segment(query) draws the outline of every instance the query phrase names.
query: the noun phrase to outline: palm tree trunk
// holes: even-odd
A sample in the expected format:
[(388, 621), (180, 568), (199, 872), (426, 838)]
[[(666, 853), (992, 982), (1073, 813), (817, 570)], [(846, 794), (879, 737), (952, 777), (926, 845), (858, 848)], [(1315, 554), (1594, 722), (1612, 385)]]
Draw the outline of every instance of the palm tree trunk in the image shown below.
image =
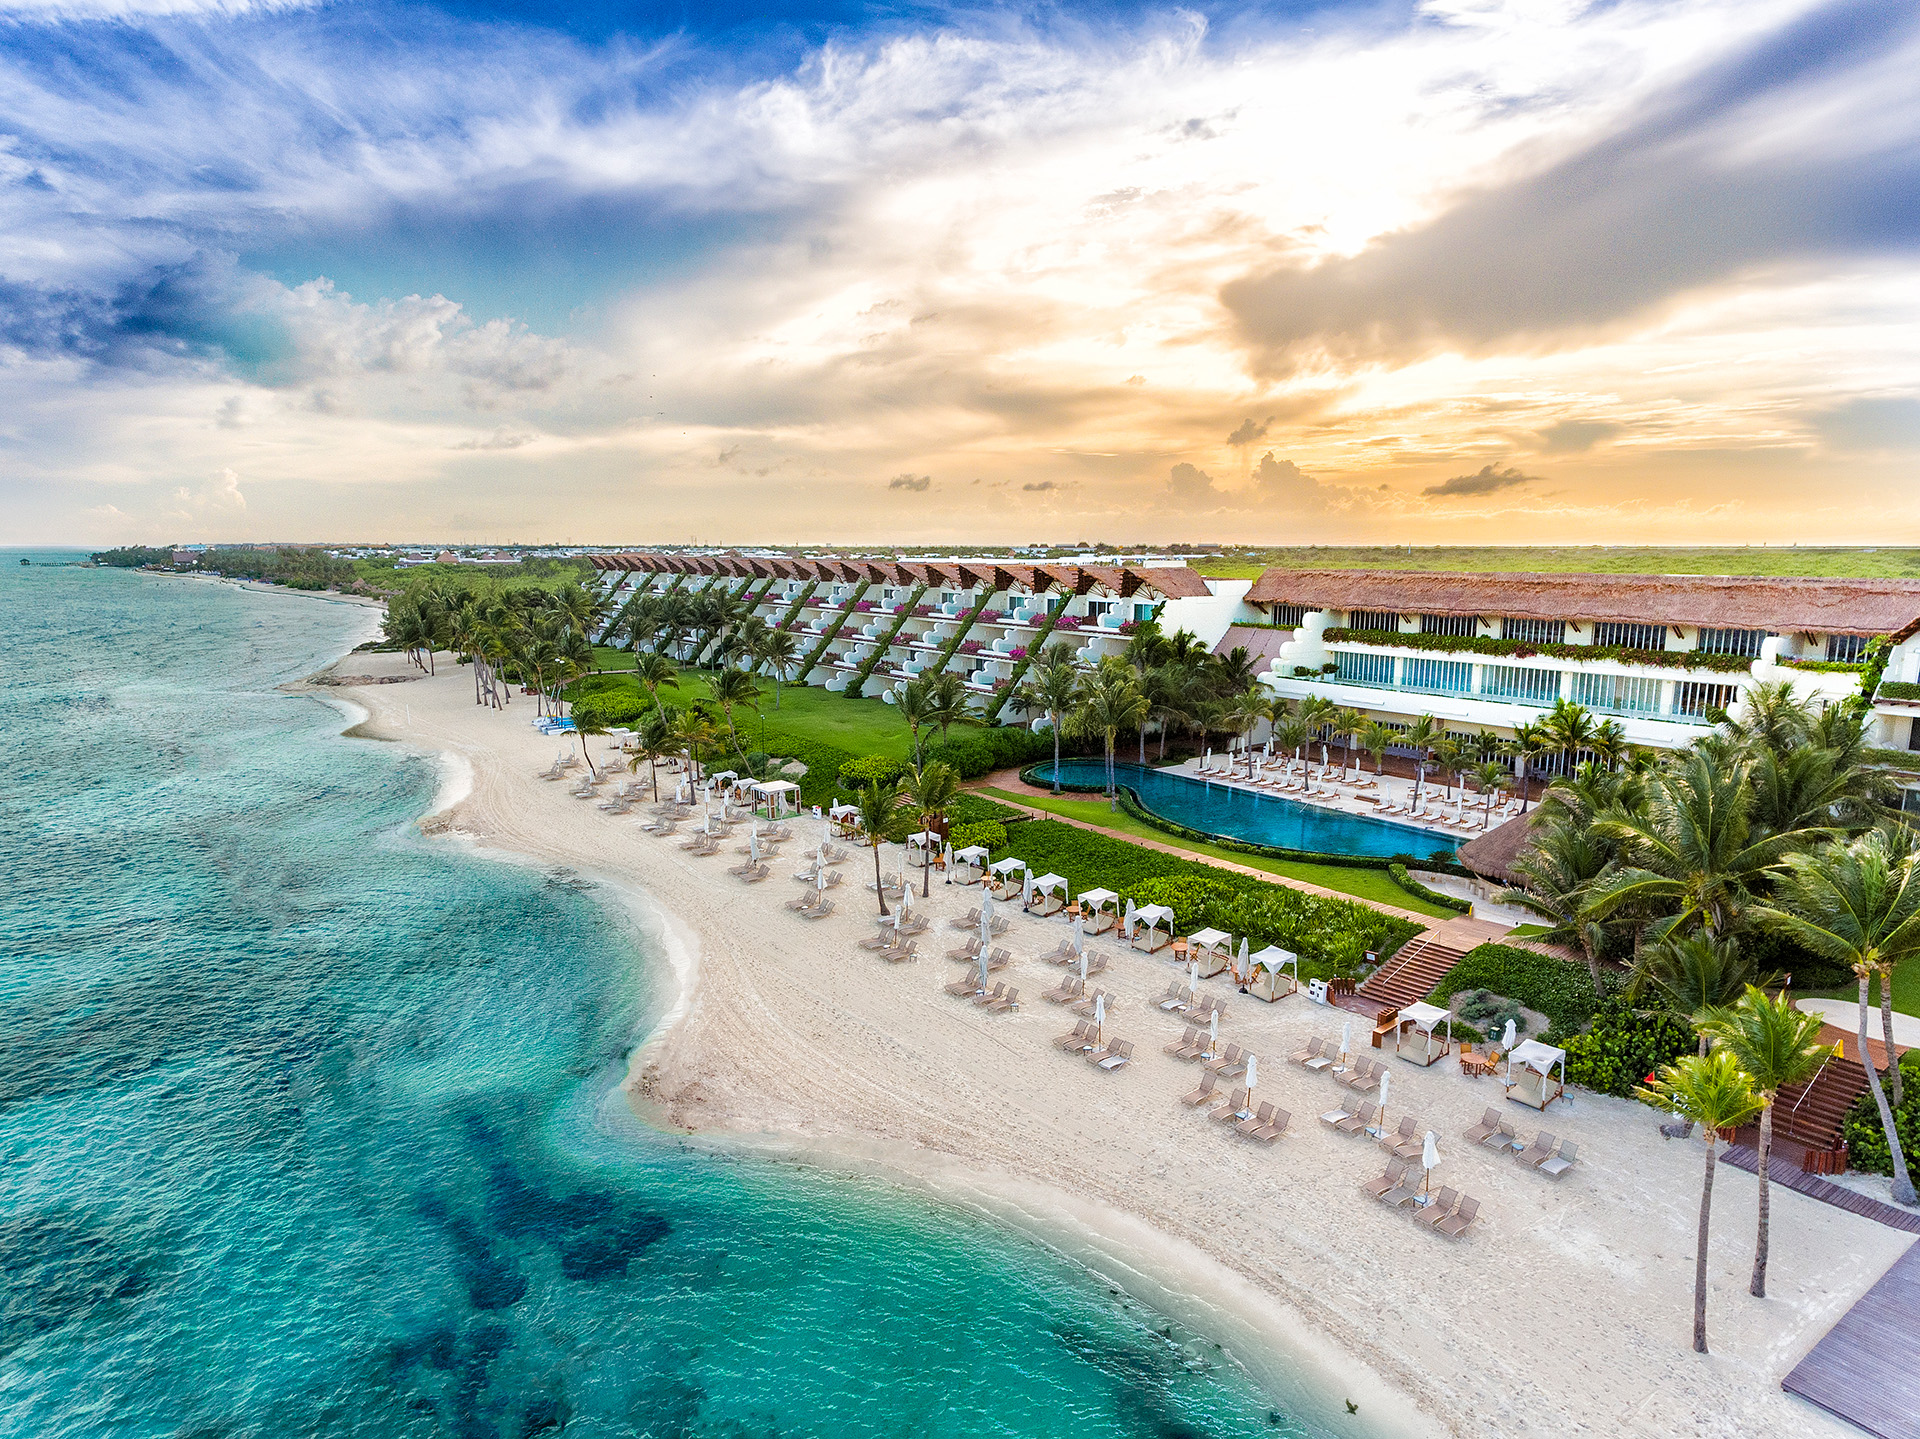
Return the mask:
[(1894, 967), (1884, 964), (1879, 970), (1880, 1000), (1884, 1046), (1891, 1061), (1888, 1072), (1889, 1098), (1892, 1107), (1897, 1111), (1903, 1102), (1903, 1079), (1894, 1042), (1893, 1009), (1891, 994)]
[(1704, 1354), (1708, 1352), (1706, 1328), (1706, 1302), (1711, 1199), (1717, 1158), (1717, 1135), (1711, 1128), (1705, 1134), (1706, 1154), (1703, 1190), (1697, 1237), (1693, 1346), (1695, 1352)]
[[(1907, 1169), (1901, 1141), (1891, 1108), (1868, 1049), (1868, 998), (1869, 972), (1863, 969), (1859, 976), (1859, 1059), (1865, 1071), (1883, 1129), (1888, 1141), (1893, 1172), (1892, 1197), (1897, 1203), (1912, 1206), (1917, 1202), (1915, 1190)], [(1889, 1059), (1895, 1058), (1889, 1049)]]
[(1764, 1106), (1760, 1117), (1757, 1149), (1758, 1223), (1755, 1258), (1749, 1293), (1756, 1297), (1765, 1297), (1766, 1272), (1769, 1250), (1770, 1199), (1768, 1168), (1772, 1134), (1773, 1100), (1772, 1095), (1763, 1095)]
[(876, 893), (879, 903), (879, 914), (883, 919), (889, 915), (881, 880), (880, 861), (878, 835), (870, 846), (873, 857)]
[(1058, 711), (1051, 711), (1050, 715), (1053, 744), (1053, 781), (1052, 794), (1057, 797), (1061, 792), (1058, 769), (1060, 761), (1060, 725), (1062, 717)]

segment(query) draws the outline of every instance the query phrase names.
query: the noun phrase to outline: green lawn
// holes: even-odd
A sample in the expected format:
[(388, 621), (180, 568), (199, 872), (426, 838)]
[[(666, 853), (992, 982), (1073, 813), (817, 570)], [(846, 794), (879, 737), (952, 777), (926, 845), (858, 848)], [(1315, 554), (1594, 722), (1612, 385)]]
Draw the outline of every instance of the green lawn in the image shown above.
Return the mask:
[[(1899, 1013), (1920, 1017), (1920, 960), (1911, 960), (1896, 967), (1893, 980), (1893, 1007)], [(1817, 997), (1834, 998), (1857, 1003), (1858, 993), (1857, 983), (1851, 983), (1843, 988), (1818, 992)], [(1877, 979), (1870, 984), (1870, 1002), (1877, 1008), (1879, 1001), (1879, 983)], [(1879, 1033), (1878, 1023), (1876, 1019), (1873, 1023), (1872, 1033), (1877, 1037)]]
[(1454, 918), (1454, 913), (1422, 900), (1400, 888), (1382, 871), (1285, 861), (1231, 851), (1223, 848), (1162, 833), (1122, 812), (1110, 811), (1105, 800), (1082, 800), (1015, 794), (989, 785), (980, 791), (1015, 803), (1089, 823), (1118, 834), (1147, 839), (1189, 853), (1210, 857), (1443, 920)]
[[(763, 679), (759, 713), (736, 711), (736, 722), (750, 747), (758, 745), (762, 735), (782, 733), (843, 749), (856, 756), (879, 754), (908, 759), (912, 743), (909, 730), (892, 707), (877, 699), (853, 699), (818, 688), (789, 682), (781, 688), (777, 710), (774, 684)], [(707, 676), (692, 670), (682, 670), (678, 690), (665, 689), (661, 697), (669, 703), (683, 703), (711, 696)], [(596, 658), (605, 670), (632, 669), (632, 655), (610, 650), (596, 650)]]
[(1681, 574), (1836, 577), (1896, 577), (1920, 575), (1920, 550), (1888, 548), (1744, 547), (1702, 548), (1625, 547), (1392, 547), (1232, 549), (1219, 557), (1195, 559), (1194, 566), (1201, 574), (1222, 578), (1253, 578), (1267, 565), (1329, 569), (1367, 568), (1478, 573), (1533, 571), (1550, 573)]

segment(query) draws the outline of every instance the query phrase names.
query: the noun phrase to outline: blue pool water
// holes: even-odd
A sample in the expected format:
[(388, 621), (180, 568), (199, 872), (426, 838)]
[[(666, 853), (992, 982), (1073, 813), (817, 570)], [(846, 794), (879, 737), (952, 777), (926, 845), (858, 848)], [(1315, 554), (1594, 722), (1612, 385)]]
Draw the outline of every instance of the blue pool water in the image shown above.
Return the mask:
[(120, 572), (21, 566), (0, 552), (0, 720), (11, 772), (0, 801), (0, 987), (7, 1027), (0, 1087), (0, 1436), (226, 1439), (601, 1436), (1151, 1436), (1328, 1435), (1337, 1430), (1258, 1389), (1213, 1344), (1123, 1297), (1054, 1251), (878, 1183), (694, 1151), (640, 1127), (611, 1088), (652, 1005), (649, 945), (578, 876), (492, 862), (420, 838), (410, 823), (430, 802), (432, 767), (389, 746), (339, 737), (341, 714), (319, 700), (274, 691), (357, 638), (365, 614), (314, 600)]
[[(1256, 792), (1129, 763), (1117, 763), (1117, 783), (1136, 790), (1147, 809), (1190, 828), (1247, 842), (1314, 852), (1375, 856), (1409, 855), (1424, 859), (1457, 848), (1445, 835), (1377, 819), (1351, 815)], [(1077, 786), (1103, 787), (1106, 779), (1103, 758), (1071, 758), (1060, 761), (1060, 781)], [(1036, 769), (1037, 779), (1050, 781), (1054, 767), (1050, 762)]]

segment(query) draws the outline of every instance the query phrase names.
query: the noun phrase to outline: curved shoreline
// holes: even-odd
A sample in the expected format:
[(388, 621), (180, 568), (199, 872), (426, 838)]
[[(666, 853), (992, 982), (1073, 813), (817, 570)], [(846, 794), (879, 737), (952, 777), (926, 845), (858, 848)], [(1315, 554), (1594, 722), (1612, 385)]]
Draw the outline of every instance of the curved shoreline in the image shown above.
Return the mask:
[[(856, 872), (835, 918), (810, 927), (709, 866), (531, 778), (552, 752), (517, 712), (482, 711), (445, 678), (354, 691), (373, 716), (355, 731), (457, 756), (473, 775), (471, 791), (422, 825), (506, 857), (588, 873), (662, 940), (677, 992), (629, 1054), (626, 1099), (645, 1122), (723, 1151), (868, 1174), (995, 1217), (1219, 1341), (1278, 1398), (1353, 1432), (1339, 1398), (1359, 1397), (1366, 1433), (1498, 1432), (1516, 1410), (1565, 1429), (1601, 1422), (1611, 1433), (1743, 1435), (1788, 1425), (1809, 1435), (1846, 1432), (1776, 1388), (1783, 1372), (1905, 1247), (1904, 1237), (1853, 1229), (1835, 1212), (1776, 1195), (1776, 1226), (1793, 1225), (1792, 1247), (1776, 1245), (1776, 1299), (1741, 1307), (1748, 1219), (1736, 1201), (1716, 1204), (1716, 1355), (1700, 1362), (1682, 1344), (1698, 1178), (1692, 1152), (1658, 1143), (1637, 1106), (1583, 1094), (1551, 1123), (1582, 1143), (1582, 1177), (1564, 1187), (1466, 1153), (1445, 1177), (1489, 1198), (1488, 1220), (1464, 1246), (1449, 1246), (1353, 1191), (1382, 1164), (1372, 1147), (1325, 1136), (1314, 1122), (1326, 1081), (1285, 1071), (1284, 1052), (1323, 1026), (1301, 1001), (1236, 1015), (1234, 1034), (1259, 1042), (1263, 1092), (1287, 1099), (1297, 1120), (1274, 1151), (1255, 1150), (1172, 1103), (1168, 1075), (1192, 1076), (1143, 1046), (1136, 1072), (1099, 1078), (1043, 1046), (1060, 1013), (1038, 1005), (995, 1018), (941, 996), (927, 965), (885, 966), (850, 949), (865, 910)], [(1489, 1096), (1470, 1080), (1396, 1066), (1393, 1094), (1403, 1113), (1417, 1104), (1452, 1151)], [(1166, 981), (1160, 961), (1121, 956), (1134, 992)], [(1115, 1022), (1128, 1036), (1150, 1040), (1134, 998), (1122, 998)], [(1053, 932), (1022, 918), (1008, 941), (1029, 952)], [(931, 910), (950, 911), (967, 896), (935, 887)], [(1484, 1310), (1496, 1324), (1459, 1322)]]

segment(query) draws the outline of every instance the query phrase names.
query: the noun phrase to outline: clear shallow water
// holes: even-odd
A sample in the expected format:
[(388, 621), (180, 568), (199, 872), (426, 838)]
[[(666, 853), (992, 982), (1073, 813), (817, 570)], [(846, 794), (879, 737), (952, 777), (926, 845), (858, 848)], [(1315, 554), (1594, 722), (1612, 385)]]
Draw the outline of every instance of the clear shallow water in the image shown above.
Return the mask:
[[(1245, 841), (1322, 853), (1378, 856), (1409, 855), (1428, 859), (1441, 851), (1452, 854), (1457, 847), (1442, 834), (1296, 802), (1281, 796), (1256, 792), (1128, 763), (1117, 763), (1118, 783), (1134, 789), (1149, 810), (1190, 828)], [(1060, 761), (1061, 782), (1085, 786), (1105, 786), (1104, 759), (1074, 758)], [(1049, 763), (1038, 767), (1038, 777), (1050, 779), (1053, 766)]]
[(646, 944), (575, 879), (469, 857), (413, 836), (435, 780), (430, 766), (383, 745), (340, 740), (337, 710), (271, 689), (341, 649), (364, 616), (316, 601), (122, 573), (23, 567), (0, 551), (0, 722), (11, 772), (0, 799), (0, 990), (7, 1032), (0, 1078), (0, 1423), (4, 1436), (588, 1436), (959, 1435), (1192, 1436), (1331, 1433), (1259, 1392), (1205, 1340), (1122, 1298), (1052, 1251), (877, 1184), (690, 1152), (637, 1126), (610, 1090), (649, 1004)]

